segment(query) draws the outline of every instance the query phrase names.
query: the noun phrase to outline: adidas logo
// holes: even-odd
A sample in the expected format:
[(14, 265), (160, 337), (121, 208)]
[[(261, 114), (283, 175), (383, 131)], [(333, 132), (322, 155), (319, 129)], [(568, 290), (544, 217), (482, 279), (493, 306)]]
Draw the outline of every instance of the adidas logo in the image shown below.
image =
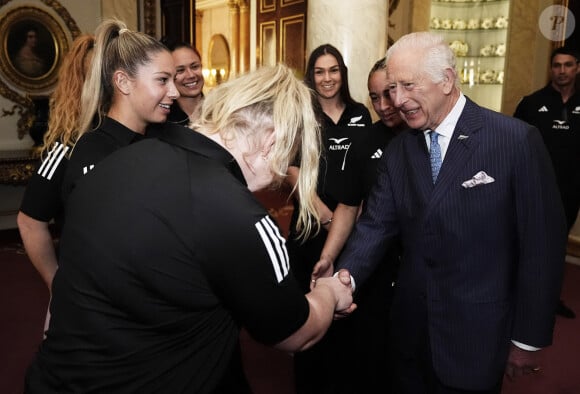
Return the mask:
[(548, 112), (548, 109), (545, 105), (543, 106), (537, 110), (539, 111), (537, 112)]
[(382, 157), (383, 151), (380, 149), (378, 149), (371, 157), (371, 159), (380, 159)]
[(83, 167), (83, 175), (87, 174), (88, 172), (94, 168), (94, 164), (91, 164), (91, 165)]

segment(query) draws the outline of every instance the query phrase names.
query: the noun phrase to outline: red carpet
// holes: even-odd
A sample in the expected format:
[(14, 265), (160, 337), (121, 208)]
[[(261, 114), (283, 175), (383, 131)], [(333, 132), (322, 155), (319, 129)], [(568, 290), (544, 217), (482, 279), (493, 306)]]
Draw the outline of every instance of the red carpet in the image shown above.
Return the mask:
[(48, 299), (48, 290), (25, 254), (20, 240), (16, 231), (8, 230), (1, 232), (0, 239), (0, 313), (2, 317), (2, 323), (0, 327), (0, 392), (4, 394), (22, 394), (24, 372), (42, 338), (42, 332)]
[[(0, 329), (0, 394), (21, 394), (24, 373), (41, 339), (48, 294), (43, 283), (24, 253), (17, 230), (0, 231), (0, 311), (2, 318)], [(505, 382), (503, 394), (580, 394), (580, 317), (573, 320), (558, 317), (553, 347), (546, 349), (542, 373), (520, 379), (515, 382)], [(241, 336), (245, 366), (248, 376), (256, 394), (295, 394), (292, 378), (292, 358), (288, 354), (257, 344), (244, 331)], [(567, 263), (562, 298), (575, 312), (580, 313), (580, 267)], [(271, 214), (276, 218), (286, 235), (289, 218), (292, 210), (288, 205), (283, 194), (262, 193), (257, 196), (270, 207)]]
[(544, 351), (544, 360), (541, 373), (524, 377), (514, 382), (505, 381), (502, 394), (580, 394), (580, 266), (566, 263), (562, 297), (566, 304), (578, 315), (576, 319), (568, 319), (557, 317), (554, 336), (553, 345)]

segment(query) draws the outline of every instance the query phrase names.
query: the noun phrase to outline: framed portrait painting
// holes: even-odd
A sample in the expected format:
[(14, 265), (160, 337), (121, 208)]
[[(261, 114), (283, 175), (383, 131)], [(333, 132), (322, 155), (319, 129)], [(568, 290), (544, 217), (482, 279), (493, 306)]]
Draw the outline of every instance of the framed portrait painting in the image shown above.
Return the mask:
[(50, 14), (38, 8), (32, 7), (19, 7), (7, 13), (0, 27), (0, 35), (2, 42), (2, 49), (0, 53), (0, 69), (6, 80), (11, 82), (17, 89), (27, 92), (30, 96), (46, 94), (47, 91), (51, 91), (56, 83), (58, 70), (64, 53), (68, 51), (68, 41), (64, 29)]

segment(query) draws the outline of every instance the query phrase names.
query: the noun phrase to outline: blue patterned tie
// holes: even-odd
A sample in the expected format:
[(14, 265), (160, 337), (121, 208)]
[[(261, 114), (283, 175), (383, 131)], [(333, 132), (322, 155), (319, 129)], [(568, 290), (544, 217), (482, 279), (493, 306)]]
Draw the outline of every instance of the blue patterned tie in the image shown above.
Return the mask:
[(440, 146), (438, 142), (438, 138), (439, 134), (434, 131), (430, 131), (430, 160), (432, 173), (432, 177), (433, 183), (435, 183), (442, 164), (442, 159), (441, 150)]

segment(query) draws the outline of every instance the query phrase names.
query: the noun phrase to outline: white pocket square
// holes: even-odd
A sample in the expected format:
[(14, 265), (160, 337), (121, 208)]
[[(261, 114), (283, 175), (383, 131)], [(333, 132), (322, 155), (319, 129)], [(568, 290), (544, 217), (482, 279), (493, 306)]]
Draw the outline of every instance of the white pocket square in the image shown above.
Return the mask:
[(482, 184), (486, 184), (494, 182), (495, 180), (494, 178), (488, 175), (483, 171), (480, 171), (476, 174), (470, 179), (462, 183), (462, 187), (467, 188), (471, 188)]

